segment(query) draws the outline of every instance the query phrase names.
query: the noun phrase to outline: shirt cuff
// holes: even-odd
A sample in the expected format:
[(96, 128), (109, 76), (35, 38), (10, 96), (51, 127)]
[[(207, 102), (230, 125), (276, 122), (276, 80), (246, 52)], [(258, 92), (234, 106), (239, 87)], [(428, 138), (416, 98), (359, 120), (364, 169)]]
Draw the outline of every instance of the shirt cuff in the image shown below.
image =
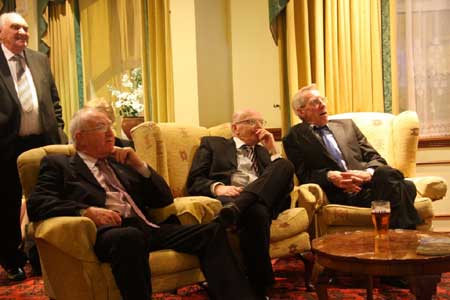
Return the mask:
[(217, 196), (214, 191), (215, 191), (216, 186), (219, 185), (225, 185), (221, 182), (216, 182), (212, 184), (211, 183), (210, 188), (211, 193), (213, 196)]
[(140, 167), (136, 168), (136, 171), (142, 175), (143, 177), (148, 178), (151, 176), (151, 172), (147, 165), (145, 164)]
[(373, 175), (375, 170), (372, 168), (367, 168), (366, 170), (372, 177)]
[(272, 162), (281, 158), (282, 158), (282, 155), (278, 153), (271, 155), (271, 162)]

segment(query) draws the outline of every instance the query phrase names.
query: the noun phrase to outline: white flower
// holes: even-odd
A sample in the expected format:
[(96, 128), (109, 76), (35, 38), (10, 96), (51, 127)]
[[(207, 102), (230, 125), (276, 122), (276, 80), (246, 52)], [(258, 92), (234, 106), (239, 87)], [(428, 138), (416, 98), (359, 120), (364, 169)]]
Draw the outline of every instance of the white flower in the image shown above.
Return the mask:
[(122, 74), (121, 79), (121, 84), (124, 89), (116, 89), (110, 86), (108, 86), (112, 96), (116, 98), (115, 105), (118, 109), (121, 116), (126, 117), (135, 117), (140, 115), (144, 108), (142, 102), (143, 94), (142, 79), (142, 75), (141, 68), (135, 68), (129, 72)]

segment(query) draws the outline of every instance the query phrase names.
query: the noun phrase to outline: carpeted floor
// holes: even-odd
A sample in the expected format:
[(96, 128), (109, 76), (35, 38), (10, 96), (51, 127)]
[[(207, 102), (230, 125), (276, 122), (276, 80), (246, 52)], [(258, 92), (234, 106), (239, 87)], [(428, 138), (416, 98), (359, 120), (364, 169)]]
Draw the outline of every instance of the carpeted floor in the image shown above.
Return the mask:
[[(309, 293), (305, 291), (303, 280), (303, 265), (293, 259), (287, 259), (276, 262), (274, 266), (277, 278), (277, 283), (270, 292), (271, 299), (278, 300), (317, 300), (316, 293)], [(48, 300), (44, 292), (42, 279), (39, 277), (29, 277), (23, 282), (15, 284), (9, 284), (5, 273), (0, 267), (0, 300)], [(362, 284), (354, 281), (356, 279), (349, 276), (340, 275), (338, 282), (339, 288), (332, 288), (328, 290), (330, 300), (362, 300), (366, 299), (366, 293), (364, 289), (357, 289)], [(178, 289), (177, 294), (161, 293), (157, 293), (153, 295), (153, 300), (207, 300), (208, 298), (204, 290), (198, 286), (198, 284)], [(375, 281), (374, 300), (412, 300), (416, 298), (408, 291), (409, 290), (393, 288), (386, 285), (382, 285)], [(450, 272), (442, 275), (441, 283), (438, 286), (436, 298), (440, 300), (450, 299)], [(26, 270), (29, 275), (30, 268), (26, 265)]]

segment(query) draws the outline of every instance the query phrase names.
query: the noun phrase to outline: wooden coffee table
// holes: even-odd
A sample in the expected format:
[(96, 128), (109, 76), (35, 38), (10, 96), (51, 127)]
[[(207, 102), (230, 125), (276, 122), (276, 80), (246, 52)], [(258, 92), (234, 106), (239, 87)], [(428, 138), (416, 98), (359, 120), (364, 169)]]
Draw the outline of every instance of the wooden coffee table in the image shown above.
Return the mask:
[[(313, 240), (312, 245), (313, 251), (316, 255), (316, 261), (319, 265), (329, 269), (339, 271), (362, 275), (367, 275), (367, 299), (372, 300), (373, 276), (399, 276), (407, 278), (409, 283), (411, 292), (416, 295), (417, 300), (429, 300), (436, 291), (436, 286), (440, 279), (442, 273), (450, 271), (450, 255), (426, 256), (416, 254), (419, 235), (424, 234), (432, 236), (443, 236), (443, 233), (425, 232), (410, 230), (390, 230), (385, 238), (375, 238), (374, 231), (358, 231), (329, 234)], [(327, 289), (328, 285), (324, 283), (318, 282), (316, 288), (319, 300), (328, 299)]]

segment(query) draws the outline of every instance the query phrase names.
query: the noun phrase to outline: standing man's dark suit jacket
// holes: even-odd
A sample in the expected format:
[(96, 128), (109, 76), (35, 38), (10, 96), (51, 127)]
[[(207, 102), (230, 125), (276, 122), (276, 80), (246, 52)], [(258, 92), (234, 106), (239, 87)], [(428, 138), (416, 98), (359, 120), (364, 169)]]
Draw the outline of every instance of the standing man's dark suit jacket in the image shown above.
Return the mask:
[(20, 211), (22, 192), (16, 162), (17, 157), (23, 152), (29, 149), (50, 144), (56, 144), (67, 143), (67, 138), (63, 131), (64, 125), (58, 92), (52, 75), (48, 59), (44, 54), (28, 49), (24, 50), (25, 59), (32, 75), (39, 106), (39, 117), (42, 129), (42, 133), (38, 135), (19, 137), (19, 133), (21, 121), (21, 105), (15, 87), (14, 81), (2, 48), (0, 48), (0, 163), (4, 172), (9, 175), (0, 184), (0, 190), (4, 191), (2, 202), (2, 211), (0, 215), (0, 235), (3, 245), (0, 250), (0, 263), (6, 270), (23, 266), (25, 262), (25, 255), (17, 249), (21, 241), (20, 220)]
[[(105, 192), (81, 158), (77, 155), (71, 157), (63, 155), (48, 155), (41, 161), (40, 177), (39, 181), (27, 202), (28, 214), (31, 221), (37, 221), (58, 216), (78, 216), (80, 209), (85, 209), (90, 206), (105, 207), (106, 196)], [(150, 166), (151, 174), (150, 178), (145, 178), (133, 169), (120, 164), (113, 160), (109, 160), (110, 165), (114, 169), (119, 180), (143, 213), (147, 212), (147, 208), (157, 208), (167, 206), (173, 202), (173, 197), (167, 183)], [(150, 216), (146, 215), (149, 220), (151, 220)]]
[[(233, 139), (228, 139), (221, 137), (211, 136), (211, 137), (202, 137), (200, 146), (193, 161), (188, 178), (187, 185), (189, 194), (194, 195), (203, 195), (211, 197), (215, 197), (211, 192), (210, 185), (215, 182), (221, 182), (226, 185), (231, 185), (231, 176), (237, 169), (237, 156), (236, 145)], [(255, 145), (255, 150), (258, 167), (261, 173), (270, 163), (270, 155), (266, 149), (259, 145)]]
[[(284, 149), (290, 161), (294, 164), (297, 177), (301, 183), (316, 183), (323, 187), (327, 194), (333, 194), (340, 190), (327, 180), (327, 172), (331, 170), (338, 170), (342, 171), (337, 163), (330, 155), (326, 149), (322, 141), (314, 132), (310, 125), (306, 123), (300, 123), (291, 128), (287, 136), (283, 137), (283, 143)], [(349, 119), (344, 119), (340, 120), (330, 120), (328, 126), (332, 132), (346, 162), (348, 170), (365, 170), (368, 168), (375, 168), (388, 164), (383, 157), (372, 147), (353, 121)]]
[[(39, 114), (43, 131), (47, 144), (54, 144), (67, 143), (67, 138), (63, 131), (64, 126), (64, 122), (62, 118), (62, 110), (57, 90), (50, 67), (48, 57), (41, 53), (28, 49), (24, 50), (27, 64), (32, 74), (39, 104)], [(0, 145), (0, 149), (3, 158), (12, 158), (14, 154), (15, 150), (14, 146), (18, 135), (21, 120), (20, 107), (20, 102), (15, 88), (14, 81), (4, 54), (0, 47)]]

